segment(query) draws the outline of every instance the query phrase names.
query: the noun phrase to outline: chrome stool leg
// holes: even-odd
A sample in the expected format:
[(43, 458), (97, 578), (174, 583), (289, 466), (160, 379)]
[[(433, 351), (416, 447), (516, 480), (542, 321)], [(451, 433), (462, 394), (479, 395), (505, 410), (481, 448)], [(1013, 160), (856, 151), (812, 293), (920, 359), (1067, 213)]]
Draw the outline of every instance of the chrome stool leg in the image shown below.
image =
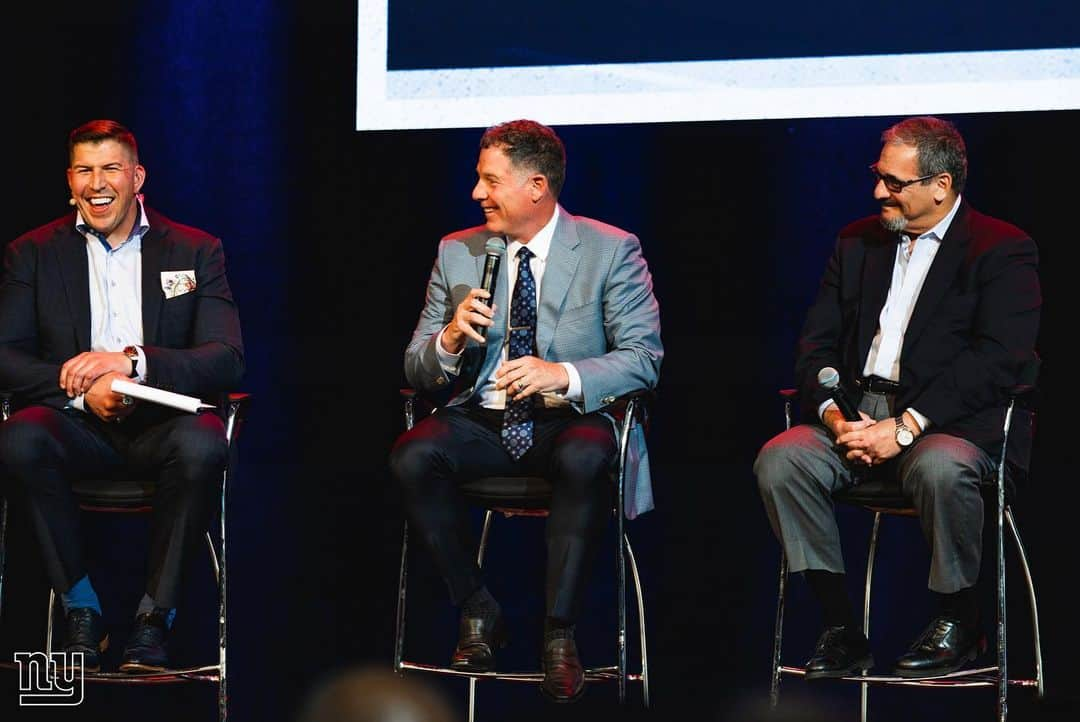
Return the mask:
[(1032, 621), (1032, 627), (1034, 643), (1036, 686), (1038, 698), (1043, 698), (1045, 693), (1043, 665), (1041, 649), (1041, 640), (1038, 611), (1036, 597), (1028, 561), (1011, 509), (1007, 507), (1004, 512), (1006, 522), (1016, 545), (1028, 592)]
[(54, 590), (50, 586), (49, 596), (48, 613), (48, 617), (46, 629), (46, 639), (45, 650), (47, 654), (51, 654), (53, 650), (54, 622), (54, 617), (56, 601), (56, 595)]
[[(870, 631), (870, 610), (873, 570), (879, 537), (881, 513), (875, 512), (868, 554), (864, 593), (863, 628), (863, 634), (869, 641)], [(869, 684), (863, 681), (860, 685), (860, 722), (868, 722), (868, 704)], [(863, 676), (867, 675), (864, 670)]]
[(8, 504), (6, 498), (0, 496), (0, 619), (2, 619), (3, 601), (3, 584), (6, 565), (6, 544), (7, 530)]
[[(494, 512), (490, 509), (485, 512), (484, 522), (478, 549), (477, 558), (477, 563), (478, 567), (482, 568), (491, 526), (494, 516)], [(476, 698), (476, 690), (477, 678), (470, 675), (468, 685), (468, 722), (475, 722)]]
[(781, 679), (781, 655), (783, 624), (786, 590), (786, 584), (788, 573), (786, 555), (781, 547), (777, 606), (775, 623), (771, 686), (770, 687), (770, 708), (774, 708), (778, 705), (779, 697), (779, 690)]
[(624, 534), (624, 541), (634, 581), (638, 612), (641, 665), (641, 678), (643, 690), (643, 699), (644, 707), (649, 708), (650, 704), (648, 676), (648, 666), (647, 643), (645, 623), (645, 614), (643, 598), (643, 593), (636, 561), (628, 536)]
[(393, 667), (396, 673), (402, 674), (403, 648), (404, 643), (407, 577), (408, 543), (408, 525), (407, 520), (403, 526), (403, 532), (399, 574), (398, 597), (397, 601)]

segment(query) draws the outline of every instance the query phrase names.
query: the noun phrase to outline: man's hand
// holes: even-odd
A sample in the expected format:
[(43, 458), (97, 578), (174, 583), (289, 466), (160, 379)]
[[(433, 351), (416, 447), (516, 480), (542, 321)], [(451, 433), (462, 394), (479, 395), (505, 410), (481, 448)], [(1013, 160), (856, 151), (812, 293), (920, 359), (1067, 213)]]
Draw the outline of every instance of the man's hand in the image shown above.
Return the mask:
[(480, 343), (485, 343), (485, 339), (475, 330), (475, 326), (489, 327), (493, 325), (494, 306), (490, 307), (480, 299), (490, 299), (491, 295), (488, 291), (480, 288), (472, 288), (468, 295), (457, 307), (453, 318), (442, 334), (442, 345), (447, 352), (453, 354), (459, 354), (466, 344), (466, 338), (470, 338)]
[(503, 363), (496, 371), (496, 389), (501, 390), (505, 389), (509, 400), (514, 401), (527, 397), (535, 393), (553, 392), (564, 393), (569, 389), (569, 377), (565, 367), (558, 363), (545, 361), (533, 356), (523, 356)]
[(87, 393), (98, 378), (107, 373), (117, 373), (127, 380), (131, 369), (131, 361), (123, 352), (83, 352), (65, 362), (60, 368), (59, 386), (64, 389), (69, 398)]
[(129, 380), (127, 373), (109, 372), (97, 378), (86, 393), (84, 399), (84, 407), (106, 422), (118, 422), (132, 413), (136, 406), (135, 400), (122, 394), (112, 391), (111, 384), (113, 379)]
[(902, 449), (896, 441), (896, 424), (892, 417), (868, 424), (861, 421), (851, 423), (851, 428), (838, 435), (836, 442), (847, 450), (846, 457), (851, 461), (874, 465), (882, 463), (899, 454)]

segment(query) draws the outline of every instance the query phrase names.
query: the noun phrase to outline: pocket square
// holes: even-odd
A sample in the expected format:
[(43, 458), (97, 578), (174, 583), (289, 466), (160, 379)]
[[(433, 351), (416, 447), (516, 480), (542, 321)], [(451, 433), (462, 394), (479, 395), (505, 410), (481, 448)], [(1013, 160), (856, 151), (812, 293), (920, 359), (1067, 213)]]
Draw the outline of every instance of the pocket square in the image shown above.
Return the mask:
[(166, 271), (161, 271), (161, 284), (162, 290), (166, 299), (173, 298), (190, 292), (196, 290), (196, 282), (195, 273), (192, 268), (191, 270)]

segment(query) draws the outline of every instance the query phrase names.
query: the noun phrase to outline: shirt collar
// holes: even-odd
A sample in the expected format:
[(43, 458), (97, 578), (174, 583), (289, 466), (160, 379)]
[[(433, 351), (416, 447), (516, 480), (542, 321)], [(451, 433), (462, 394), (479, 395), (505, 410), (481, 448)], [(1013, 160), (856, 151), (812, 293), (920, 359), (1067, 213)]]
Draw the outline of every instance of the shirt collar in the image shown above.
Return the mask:
[[(143, 203), (143, 195), (137, 194), (136, 200), (139, 211), (137, 221), (126, 240), (116, 248), (122, 247), (133, 240), (140, 240), (150, 228)], [(81, 215), (81, 211), (76, 210), (75, 229), (88, 238), (93, 237), (102, 243), (106, 251), (114, 250), (108, 243), (107, 238), (87, 224)]]
[[(948, 213), (932, 228), (916, 237), (916, 240), (933, 237), (936, 240), (941, 241), (945, 236), (957, 212), (962, 199), (960, 195), (958, 195), (954, 204)], [(901, 240), (910, 242), (911, 238), (910, 234), (901, 232)]]
[[(557, 204), (555, 210), (550, 220), (528, 241), (527, 246), (534, 256), (544, 262), (549, 252), (555, 229), (560, 212), (560, 208)], [(518, 251), (525, 244), (517, 240), (511, 240), (507, 249), (508, 257), (515, 258)]]

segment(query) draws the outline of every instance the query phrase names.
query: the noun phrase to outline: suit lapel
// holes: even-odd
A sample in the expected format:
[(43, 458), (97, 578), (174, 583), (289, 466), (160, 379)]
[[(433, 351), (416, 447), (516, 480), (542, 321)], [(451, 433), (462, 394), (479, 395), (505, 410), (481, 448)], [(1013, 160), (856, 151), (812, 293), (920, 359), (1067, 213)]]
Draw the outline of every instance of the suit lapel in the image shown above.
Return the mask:
[(142, 323), (144, 344), (153, 345), (158, 342), (157, 337), (158, 323), (164, 298), (161, 288), (161, 273), (168, 259), (168, 245), (165, 238), (165, 232), (160, 223), (153, 223), (142, 239), (141, 248), (142, 283)]
[(542, 280), (537, 311), (538, 315), (536, 340), (538, 357), (545, 358), (552, 341), (557, 322), (580, 259), (578, 248), (580, 241), (571, 217), (559, 206), (559, 214)]
[(859, 312), (858, 358), (865, 359), (877, 329), (879, 320), (891, 283), (897, 245), (896, 234), (881, 229), (867, 245), (862, 281), (863, 297)]
[(89, 265), (86, 246), (86, 238), (74, 230), (74, 220), (71, 226), (64, 229), (63, 236), (55, 246), (69, 310), (75, 329), (78, 352), (89, 351), (91, 342), (91, 317), (89, 283)]
[(905, 333), (901, 354), (902, 359), (908, 349), (913, 348), (917, 339), (939, 306), (944, 296), (950, 287), (965, 256), (970, 240), (970, 233), (968, 207), (966, 203), (962, 203), (938, 249), (918, 297)]

